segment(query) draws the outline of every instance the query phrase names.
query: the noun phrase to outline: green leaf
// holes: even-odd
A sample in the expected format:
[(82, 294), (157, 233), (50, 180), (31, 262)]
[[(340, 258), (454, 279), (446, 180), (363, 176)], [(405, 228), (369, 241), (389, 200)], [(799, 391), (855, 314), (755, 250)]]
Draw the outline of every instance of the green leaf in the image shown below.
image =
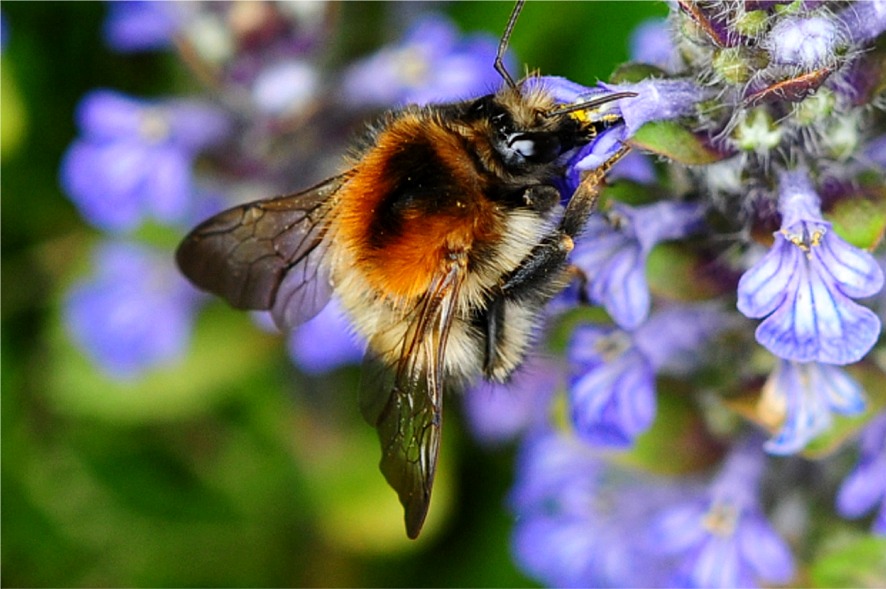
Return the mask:
[(827, 215), (828, 219), (832, 222), (836, 233), (851, 244), (862, 249), (873, 250), (883, 239), (886, 228), (886, 194), (881, 193), (870, 199), (866, 198), (848, 198), (840, 200)]
[(51, 358), (46, 363), (54, 368), (48, 378), (48, 393), (59, 410), (68, 414), (94, 417), (121, 422), (136, 423), (175, 419), (199, 413), (233, 391), (231, 384), (247, 378), (283, 349), (282, 338), (263, 333), (254, 326), (246, 313), (238, 312), (220, 304), (208, 307), (198, 320), (189, 350), (175, 364), (156, 368), (136, 380), (118, 380), (106, 374), (72, 342), (57, 317), (48, 336)]
[(707, 143), (704, 139), (685, 128), (675, 121), (655, 121), (643, 125), (628, 142), (633, 146), (668, 158), (679, 163), (690, 165), (701, 165), (710, 164), (724, 159), (729, 155), (716, 149)]
[(809, 574), (814, 586), (823, 587), (882, 587), (886, 576), (886, 538), (866, 535), (847, 540), (814, 561), (810, 567)]
[(715, 463), (721, 455), (721, 446), (709, 436), (704, 423), (684, 384), (677, 381), (660, 379), (657, 383), (657, 408), (656, 417), (650, 429), (638, 437), (630, 451), (616, 457), (617, 462), (653, 473), (673, 475), (699, 471)]
[(667, 73), (663, 70), (650, 64), (631, 62), (619, 65), (610, 76), (609, 81), (614, 84), (637, 83), (650, 78), (659, 78), (666, 77)]

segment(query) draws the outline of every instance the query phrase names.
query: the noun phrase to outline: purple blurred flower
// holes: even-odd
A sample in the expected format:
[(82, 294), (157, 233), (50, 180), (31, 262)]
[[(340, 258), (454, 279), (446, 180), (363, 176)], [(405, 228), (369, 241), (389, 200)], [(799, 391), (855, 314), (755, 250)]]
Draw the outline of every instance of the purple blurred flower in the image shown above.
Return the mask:
[(7, 20), (2, 12), (0, 12), (0, 52), (5, 48), (8, 41), (9, 35)]
[(296, 365), (309, 374), (321, 374), (345, 365), (359, 363), (363, 355), (364, 346), (352, 329), (349, 321), (337, 300), (333, 298), (317, 315), (293, 331), (289, 340), (289, 352)]
[(531, 431), (548, 423), (550, 411), (550, 403), (561, 380), (561, 367), (555, 362), (548, 359), (533, 357), (526, 361), (508, 384), (496, 384), (484, 382), (474, 387), (464, 395), (463, 401), (468, 422), (474, 435), (484, 443), (493, 445), (510, 441), (527, 431)]
[(736, 444), (703, 497), (694, 497), (671, 506), (659, 513), (649, 529), (650, 547), (659, 553), (676, 559), (676, 575), (671, 581), (680, 587), (751, 587), (760, 584), (784, 584), (791, 580), (793, 573), (793, 561), (788, 546), (778, 535), (765, 517), (758, 496), (760, 479), (765, 465), (764, 456), (755, 438)]
[(181, 14), (182, 6), (176, 1), (130, 0), (109, 2), (107, 19), (104, 24), (104, 37), (107, 44), (115, 50), (122, 52), (132, 52), (167, 48), (172, 45), (173, 37), (181, 23)]
[(653, 423), (656, 411), (655, 376), (660, 372), (686, 374), (696, 368), (702, 355), (700, 349), (711, 337), (728, 324), (728, 316), (713, 307), (701, 305), (669, 308), (654, 314), (635, 331), (630, 333), (614, 328), (586, 325), (576, 329), (567, 351), (572, 375), (569, 390), (572, 418), (577, 434), (591, 444), (605, 446), (628, 446)]
[(518, 477), (511, 495), (511, 504), (518, 518), (512, 542), (516, 562), (527, 574), (549, 586), (560, 587), (616, 587), (659, 586), (664, 577), (661, 562), (649, 553), (645, 538), (637, 532), (654, 512), (675, 499), (675, 489), (654, 478), (615, 468), (607, 464), (576, 439), (551, 432), (530, 437), (524, 447), (518, 465)]
[(839, 13), (839, 18), (854, 43), (864, 43), (874, 39), (886, 30), (886, 0), (867, 0), (853, 3)]
[(757, 341), (779, 357), (798, 362), (821, 362), (833, 364), (847, 364), (860, 360), (878, 340), (881, 327), (880, 321), (872, 311), (855, 303), (852, 299), (874, 295), (883, 287), (883, 272), (870, 254), (852, 246), (831, 231), (831, 224), (822, 218), (819, 199), (804, 169), (781, 173), (779, 189), (779, 210), (782, 216), (781, 230), (775, 234), (775, 243), (766, 255), (742, 276), (738, 286), (738, 309), (750, 318), (767, 317), (756, 330)]
[(632, 61), (653, 65), (658, 67), (667, 72), (672, 73), (676, 71), (680, 65), (680, 59), (673, 41), (667, 19), (649, 19), (636, 27), (630, 37), (630, 53)]
[(772, 29), (768, 37), (768, 47), (775, 62), (784, 65), (795, 65), (807, 69), (812, 69), (822, 66), (835, 59), (837, 49), (846, 44), (841, 28), (837, 22), (824, 16), (805, 16), (781, 19)]
[(75, 285), (65, 298), (65, 321), (73, 339), (110, 375), (120, 378), (135, 378), (148, 369), (177, 360), (187, 347), (196, 308), (197, 294), (179, 274), (170, 256), (130, 243), (104, 243), (94, 254), (95, 275)]
[(160, 102), (141, 101), (109, 90), (97, 90), (87, 95), (78, 108), (77, 119), (82, 135), (69, 148), (63, 159), (61, 171), (62, 185), (88, 221), (100, 228), (115, 231), (132, 230), (148, 216), (166, 224), (184, 221), (191, 202), (192, 183), (191, 168), (194, 159), (200, 151), (221, 141), (228, 132), (229, 122), (219, 110), (198, 102), (173, 100)]
[(863, 390), (859, 384), (840, 367), (817, 363), (800, 363), (782, 360), (764, 385), (758, 410), (765, 419), (782, 422), (779, 433), (765, 444), (765, 450), (777, 454), (790, 454), (802, 450), (810, 440), (829, 429), (832, 421), (832, 412), (853, 415), (863, 412), (865, 408)]
[(569, 388), (572, 419), (578, 434), (593, 445), (624, 447), (632, 444), (635, 437), (646, 430), (652, 423), (656, 410), (655, 387), (655, 370), (647, 358), (634, 346), (629, 334), (617, 329), (592, 326), (584, 326), (576, 329), (569, 347), (569, 359), (573, 374)]
[(839, 490), (837, 498), (837, 508), (840, 514), (848, 518), (857, 518), (879, 505), (879, 509), (875, 518), (872, 529), (875, 534), (886, 536), (886, 412), (882, 412), (868, 423), (862, 432), (859, 442), (860, 457), (857, 466), (845, 479)]
[(650, 312), (650, 295), (645, 275), (646, 260), (653, 247), (662, 241), (684, 237), (698, 230), (701, 226), (703, 211), (697, 204), (664, 201), (650, 205), (638, 207), (617, 204), (607, 216), (596, 215), (591, 218), (571, 255), (571, 262), (587, 276), (586, 293), (591, 301), (603, 305), (616, 323), (622, 328), (633, 329), (642, 323)]
[(418, 21), (397, 45), (385, 47), (375, 54), (351, 66), (345, 73), (343, 91), (347, 101), (353, 104), (385, 106), (408, 103), (421, 104), (459, 100), (481, 95), (494, 90), (502, 81), (490, 65), (493, 61), (497, 50), (497, 41), (492, 35), (478, 34), (459, 38), (459, 33), (449, 20), (436, 14)]
[(297, 59), (291, 59), (270, 65), (261, 71), (256, 77), (252, 90), (252, 98), (257, 108), (262, 112), (271, 116), (284, 117), (302, 112), (316, 96), (320, 82), (318, 71), (305, 60)]

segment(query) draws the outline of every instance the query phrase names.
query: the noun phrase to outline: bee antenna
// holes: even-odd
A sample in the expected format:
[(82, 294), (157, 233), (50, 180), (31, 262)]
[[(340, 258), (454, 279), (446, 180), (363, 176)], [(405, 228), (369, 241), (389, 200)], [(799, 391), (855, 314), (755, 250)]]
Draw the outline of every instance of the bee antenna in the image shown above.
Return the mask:
[(581, 110), (590, 110), (604, 104), (625, 98), (629, 98), (639, 96), (634, 92), (616, 92), (618, 93), (607, 94), (587, 101), (569, 105), (548, 112), (543, 116), (550, 117), (557, 116)]
[(517, 0), (509, 18), (504, 32), (500, 41), (494, 63), (494, 68), (501, 76), (506, 84), (512, 89), (516, 89), (516, 84), (506, 68), (503, 59), (508, 47), (509, 41), (517, 20), (522, 10), (525, 0)]

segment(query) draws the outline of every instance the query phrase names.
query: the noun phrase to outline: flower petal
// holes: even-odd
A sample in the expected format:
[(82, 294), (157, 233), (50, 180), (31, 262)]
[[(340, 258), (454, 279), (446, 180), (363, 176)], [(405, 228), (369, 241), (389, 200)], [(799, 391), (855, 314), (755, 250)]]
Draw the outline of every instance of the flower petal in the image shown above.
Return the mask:
[(767, 316), (784, 303), (791, 282), (795, 277), (795, 269), (801, 261), (799, 250), (789, 243), (780, 234), (776, 234), (775, 243), (763, 258), (740, 277), (737, 292), (738, 296), (737, 305), (739, 311), (749, 318), (757, 318)]
[(815, 263), (831, 276), (842, 292), (848, 297), (857, 298), (871, 296), (877, 293), (883, 288), (884, 280), (883, 270), (871, 254), (849, 244), (835, 234), (828, 234), (822, 241), (820, 246), (812, 248), (812, 252)]

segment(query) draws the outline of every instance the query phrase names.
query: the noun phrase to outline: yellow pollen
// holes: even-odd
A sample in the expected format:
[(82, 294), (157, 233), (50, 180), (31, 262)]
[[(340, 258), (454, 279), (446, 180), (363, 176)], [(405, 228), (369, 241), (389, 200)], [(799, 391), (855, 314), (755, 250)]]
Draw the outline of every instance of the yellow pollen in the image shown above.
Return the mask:
[(170, 126), (166, 116), (157, 109), (147, 108), (141, 118), (139, 126), (139, 132), (142, 137), (151, 142), (158, 143), (164, 140), (169, 136), (170, 130)]
[(702, 523), (703, 527), (712, 534), (721, 537), (728, 537), (734, 534), (738, 522), (739, 514), (738, 510), (732, 504), (714, 504), (704, 517)]

